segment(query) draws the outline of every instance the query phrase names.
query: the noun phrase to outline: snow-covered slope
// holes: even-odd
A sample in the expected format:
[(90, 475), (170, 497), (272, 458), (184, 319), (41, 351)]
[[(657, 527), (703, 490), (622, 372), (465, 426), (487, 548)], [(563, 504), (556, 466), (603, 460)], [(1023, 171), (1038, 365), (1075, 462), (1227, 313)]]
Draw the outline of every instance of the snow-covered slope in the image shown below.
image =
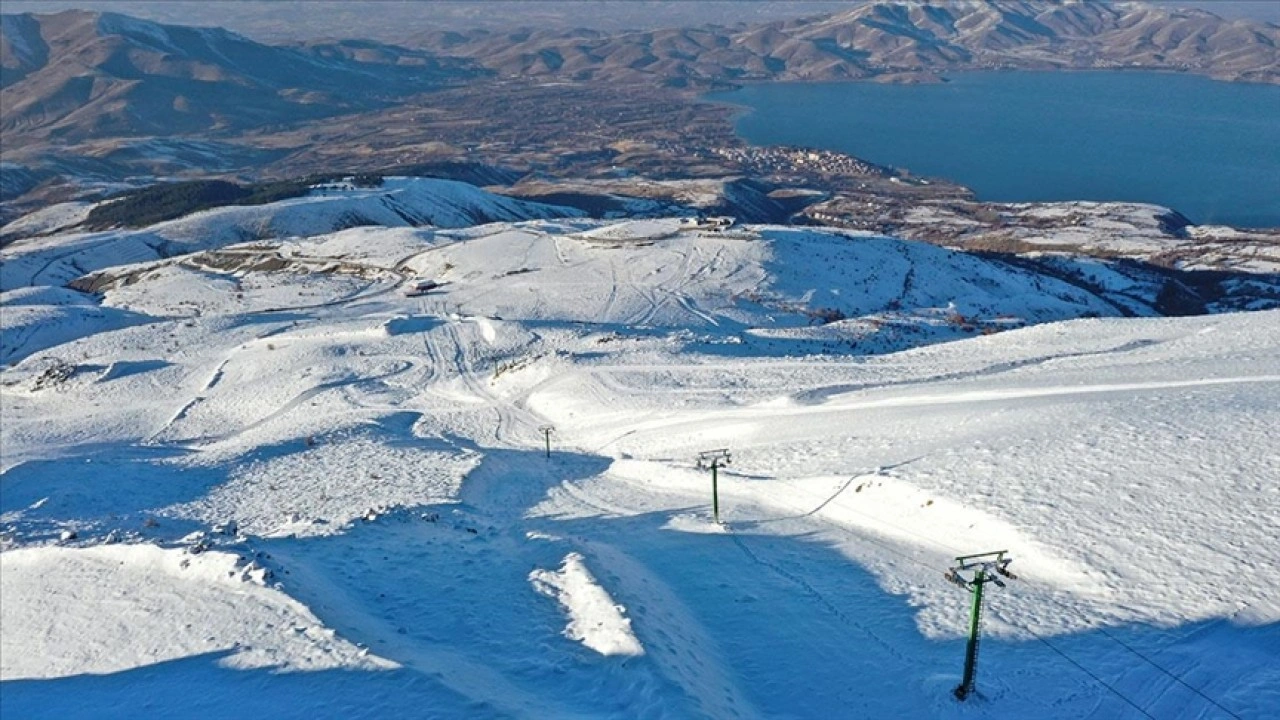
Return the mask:
[(8, 364), (33, 354), (79, 338), (149, 321), (147, 316), (126, 310), (101, 306), (87, 295), (62, 288), (42, 286), (24, 288), (0, 293), (0, 307), (3, 313), (3, 341), (0, 345), (0, 364)]
[[(489, 193), (463, 182), (424, 178), (387, 178), (382, 187), (370, 189), (321, 189), (303, 197), (263, 205), (221, 207), (138, 230), (123, 230), (32, 238), (14, 243), (0, 252), (0, 289), (7, 290), (26, 285), (64, 284), (86, 272), (123, 264), (140, 262), (255, 240), (318, 235), (356, 226), (404, 227), (409, 226), (463, 227), (487, 222), (580, 216), (579, 210), (519, 200)], [(43, 224), (48, 219), (42, 216), (14, 221), (21, 227)]]
[(22, 216), (0, 227), (0, 243), (6, 239), (45, 235), (77, 226), (84, 223), (95, 204), (87, 201), (71, 201), (52, 205)]
[[(54, 288), (6, 293), (3, 320), (7, 350), (13, 316), (32, 329), (1, 375), (0, 543), (1, 703), (6, 717), (214, 713), (279, 717), (610, 717), (1265, 718), (1280, 701), (1280, 554), (1275, 427), (1280, 427), (1280, 311), (1183, 318), (1122, 318), (1111, 303), (1065, 282), (929, 245), (810, 229), (750, 225), (717, 234), (657, 221), (614, 227), (569, 218), (457, 228), (358, 228), (113, 270), (101, 280), (103, 318), (61, 337), (13, 309), (82, 307), (86, 297)], [(1019, 579), (988, 589), (977, 697), (956, 701), (970, 597), (942, 577), (957, 555), (996, 550), (1011, 552)], [(721, 525), (711, 521), (710, 476), (696, 466), (697, 453), (720, 447), (733, 453), (718, 479)], [(406, 296), (423, 279), (438, 286)]]
[[(877, 334), (896, 337), (895, 349), (926, 341), (932, 332), (948, 337), (1082, 315), (1116, 315), (1121, 309), (1103, 298), (1055, 278), (927, 244), (875, 236), (771, 226), (746, 226), (730, 234), (681, 229), (676, 220), (609, 224), (587, 221), (487, 225), (461, 230), (394, 230), (362, 228), (274, 245), (256, 243), (173, 263), (120, 268), (92, 276), (91, 287), (106, 290), (106, 305), (172, 314), (178, 310), (155, 307), (153, 300), (182, 297), (176, 290), (162, 293), (134, 284), (164, 267), (185, 268), (188, 274), (214, 267), (255, 267), (271, 257), (296, 270), (396, 279), (400, 277), (429, 278), (442, 284), (427, 306), (510, 320), (694, 328), (741, 340), (755, 337), (848, 339)], [(916, 326), (903, 332), (924, 332), (920, 322), (932, 326), (926, 335), (898, 336), (897, 322)]]

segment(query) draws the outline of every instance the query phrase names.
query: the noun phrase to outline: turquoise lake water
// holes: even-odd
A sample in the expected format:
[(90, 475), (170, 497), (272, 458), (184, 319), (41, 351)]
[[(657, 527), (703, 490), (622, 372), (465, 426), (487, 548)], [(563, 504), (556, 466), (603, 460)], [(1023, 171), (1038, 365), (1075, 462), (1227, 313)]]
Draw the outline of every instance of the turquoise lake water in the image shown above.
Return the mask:
[(951, 75), (948, 83), (928, 85), (889, 85), (869, 83), (765, 84), (713, 95), (708, 99), (750, 107), (737, 121), (738, 134), (753, 144), (788, 144), (840, 151), (880, 164), (909, 169), (915, 175), (947, 178), (972, 188), (981, 199), (994, 201), (1115, 200), (1150, 202), (1174, 208), (1198, 224), (1227, 224), (1245, 227), (1280, 227), (1280, 86), (1219, 82), (1196, 76), (1169, 73), (1091, 72), (976, 72)]

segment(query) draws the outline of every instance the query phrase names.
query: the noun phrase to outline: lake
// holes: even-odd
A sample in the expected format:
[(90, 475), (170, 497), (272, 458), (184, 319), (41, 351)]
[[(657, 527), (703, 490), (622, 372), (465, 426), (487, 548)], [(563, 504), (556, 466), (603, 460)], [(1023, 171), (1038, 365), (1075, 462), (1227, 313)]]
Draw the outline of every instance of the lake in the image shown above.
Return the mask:
[(1228, 83), (1185, 74), (1109, 71), (1064, 72), (970, 72), (953, 74), (945, 84), (893, 85), (860, 82), (807, 84), (761, 84), (707, 98), (751, 108), (737, 120), (737, 132), (750, 143), (806, 146), (843, 152), (875, 163), (909, 169), (913, 174), (946, 178), (971, 187), (981, 199), (997, 201), (1108, 200), (1150, 202), (1174, 208), (1198, 224), (1228, 224), (1243, 227), (1280, 227), (1280, 86)]

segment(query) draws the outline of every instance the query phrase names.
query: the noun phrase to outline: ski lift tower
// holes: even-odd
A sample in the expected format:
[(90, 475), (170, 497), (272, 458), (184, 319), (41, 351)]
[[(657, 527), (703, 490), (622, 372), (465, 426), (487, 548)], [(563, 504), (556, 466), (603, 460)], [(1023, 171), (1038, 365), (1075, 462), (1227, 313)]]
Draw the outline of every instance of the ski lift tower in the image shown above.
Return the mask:
[(550, 458), (551, 447), (550, 446), (550, 437), (555, 431), (555, 427), (552, 425), (543, 425), (538, 428), (538, 431), (544, 435), (545, 447), (545, 453), (547, 458)]
[(984, 586), (988, 583), (994, 583), (999, 587), (1006, 587), (1000, 576), (1015, 580), (1017, 576), (1006, 569), (1012, 560), (1005, 550), (958, 557), (955, 565), (943, 575), (947, 580), (971, 592), (973, 600), (971, 609), (969, 638), (966, 650), (964, 672), (961, 684), (954, 689), (955, 696), (962, 701), (973, 692), (977, 658)]
[(702, 469), (710, 469), (712, 475), (713, 503), (713, 519), (716, 524), (720, 524), (718, 502), (718, 468), (731, 463), (731, 456), (728, 449), (717, 449), (700, 452), (697, 459), (697, 468)]

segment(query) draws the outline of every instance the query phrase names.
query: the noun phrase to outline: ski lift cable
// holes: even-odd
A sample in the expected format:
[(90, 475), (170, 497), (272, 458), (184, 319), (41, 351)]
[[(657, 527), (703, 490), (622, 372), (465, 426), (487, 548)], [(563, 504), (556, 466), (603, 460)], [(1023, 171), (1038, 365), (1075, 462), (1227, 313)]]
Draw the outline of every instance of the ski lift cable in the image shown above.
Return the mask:
[[(1239, 720), (1239, 716), (1226, 708), (1200, 690), (1103, 629), (1095, 626), (1103, 636), (1123, 647), (1142, 661), (1186, 687), (1229, 716)], [(1087, 674), (1110, 691), (1119, 697), (1149, 718), (1153, 718), (1146, 710), (1125, 696), (1085, 667), (1068, 656), (1047, 640), (1029, 628), (1004, 620), (1011, 625), (1028, 633)], [(936, 548), (959, 554), (960, 550), (879, 517), (873, 516), (845, 506), (844, 509), (924, 541)], [(932, 572), (938, 572), (939, 568), (867, 534), (857, 533), (859, 539), (877, 546), (900, 558), (908, 561)], [(1071, 610), (1082, 619), (1087, 619), (1077, 611)], [(858, 472), (852, 477), (858, 477), (868, 473)]]
[[(1182, 678), (1155, 662), (1145, 655), (1100, 627), (1095, 626), (1103, 636), (1119, 645), (1147, 664), (1181, 684), (1220, 710), (1236, 720), (1240, 720), (1239, 716)], [(936, 548), (947, 550), (959, 554), (960, 550), (879, 517), (873, 516), (845, 506), (844, 509), (924, 541)], [(859, 533), (858, 538), (878, 546), (901, 558), (936, 572), (937, 568), (886, 543)], [(1010, 623), (1031, 634), (1060, 654), (1064, 654), (1046, 640), (1028, 628)], [(1080, 619), (1088, 619), (1077, 611), (1072, 610)], [(1071, 661), (1083, 670), (1083, 666)]]
[(1098, 631), (1150, 665), (1189, 689), (1220, 710), (1236, 720), (1241, 720), (1239, 715), (1223, 706), (1199, 689), (1188, 683), (1182, 678), (1158, 664), (1142, 653), (1125, 642), (1107, 632), (1104, 628), (1096, 627)]
[(1081, 664), (1072, 658), (1034, 631), (1024, 626), (1018, 626), (1073, 665), (1092, 678), (1092, 679), (1151, 720), (1156, 718), (1136, 702), (1125, 695)]

